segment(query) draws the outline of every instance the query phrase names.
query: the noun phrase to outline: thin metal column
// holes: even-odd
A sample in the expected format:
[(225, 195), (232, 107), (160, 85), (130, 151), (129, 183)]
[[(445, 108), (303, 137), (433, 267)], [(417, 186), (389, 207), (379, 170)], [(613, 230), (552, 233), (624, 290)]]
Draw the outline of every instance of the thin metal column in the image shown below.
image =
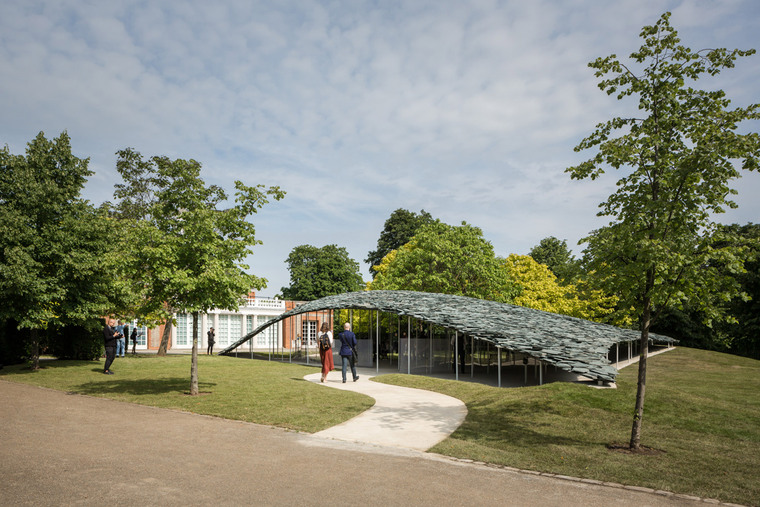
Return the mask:
[(471, 338), (471, 378), (474, 378), (474, 350), (475, 338), (473, 335)]
[(497, 345), (496, 350), (497, 350), (498, 378), (498, 387), (501, 387), (501, 378), (502, 374), (501, 369), (502, 364), (501, 361), (501, 350)]
[(411, 318), (408, 316), (407, 329), (407, 374), (411, 374)]
[[(309, 315), (307, 311), (306, 316), (306, 324), (307, 324), (305, 333), (303, 333), (304, 335), (302, 338), (305, 341), (306, 345), (305, 349), (306, 355), (306, 364), (309, 365), (310, 358), (309, 357), (309, 344), (310, 340), (309, 333)], [(302, 332), (303, 332), (303, 320), (302, 322)]]
[(380, 315), (379, 309), (376, 313), (376, 372), (379, 373), (379, 362), (380, 360), (379, 353), (380, 327), (380, 318), (379, 313)]
[(543, 362), (539, 360), (539, 385), (543, 385)]
[(429, 347), (428, 368), (427, 370), (428, 374), (432, 373), (433, 365), (433, 332), (432, 323), (429, 322)]
[(455, 379), (459, 381), (459, 357), (458, 336), (458, 332), (459, 331), (455, 330), (455, 363), (454, 363), (456, 375), (455, 373)]

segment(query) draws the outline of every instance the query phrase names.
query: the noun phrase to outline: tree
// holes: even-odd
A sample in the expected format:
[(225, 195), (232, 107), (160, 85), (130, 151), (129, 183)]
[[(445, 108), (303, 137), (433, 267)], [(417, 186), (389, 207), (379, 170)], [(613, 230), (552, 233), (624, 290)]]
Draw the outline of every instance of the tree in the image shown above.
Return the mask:
[(236, 310), (242, 299), (251, 289), (259, 290), (266, 286), (266, 280), (244, 272), (249, 267), (242, 262), (251, 252), (251, 247), (260, 243), (255, 237), (255, 227), (247, 219), (272, 198), (279, 200), (285, 195), (278, 187), (248, 186), (236, 180), (235, 205), (224, 207), (229, 196), (220, 187), (207, 185), (200, 177), (201, 164), (194, 160), (172, 159), (157, 156), (146, 160), (137, 152), (129, 148), (118, 152), (117, 169), (126, 183), (116, 185), (115, 197), (119, 200), (116, 216), (132, 225), (127, 271), (143, 296), (137, 310), (140, 316), (160, 315), (162, 311), (170, 317), (172, 312), (193, 314), (193, 338), (190, 394), (198, 395), (197, 354), (199, 314), (214, 308)]
[(390, 217), (386, 220), (377, 243), (377, 249), (368, 253), (368, 257), (364, 260), (370, 264), (370, 272), (374, 278), (377, 272), (372, 267), (380, 264), (383, 258), (390, 252), (399, 248), (411, 240), (421, 226), (432, 223), (434, 220), (430, 214), (423, 210), (418, 214), (400, 208), (391, 213)]
[(560, 283), (567, 284), (572, 283), (580, 274), (580, 262), (574, 258), (567, 246), (566, 240), (561, 241), (555, 237), (551, 236), (541, 240), (538, 245), (534, 246), (531, 250), (529, 254), (536, 262), (546, 265), (551, 272), (559, 279)]
[(299, 245), (292, 250), (286, 262), (290, 273), (290, 286), (281, 288), (283, 297), (287, 299), (309, 301), (332, 295), (361, 290), (364, 284), (360, 274), (358, 262), (350, 258), (345, 248), (334, 245), (327, 245), (321, 248), (308, 245)]
[(518, 290), (505, 275), (494, 253), (492, 245), (483, 238), (481, 230), (464, 222), (459, 226), (450, 226), (439, 221), (420, 227), (415, 236), (405, 245), (389, 253), (376, 268), (377, 275), (369, 285), (370, 290), (408, 290), (459, 295), (504, 302), (509, 302)]
[(645, 45), (631, 55), (631, 68), (612, 55), (589, 63), (599, 77), (604, 77), (598, 87), (620, 99), (636, 96), (641, 117), (615, 118), (602, 124), (576, 147), (576, 151), (597, 148), (594, 158), (567, 169), (573, 179), (596, 178), (609, 167), (628, 171), (617, 183), (617, 190), (601, 205), (599, 215), (612, 217), (609, 225), (591, 233), (585, 252), (597, 274), (621, 300), (622, 305), (636, 307), (641, 333), (641, 353), (635, 410), (629, 447), (639, 449), (644, 405), (649, 329), (661, 309), (686, 299), (710, 301), (711, 294), (727, 298), (736, 294), (736, 287), (714, 269), (715, 258), (733, 271), (741, 271), (742, 262), (735, 248), (713, 249), (715, 229), (709, 215), (722, 212), (725, 206), (734, 207), (729, 182), (740, 175), (734, 161), (741, 160), (744, 170), (757, 170), (760, 156), (760, 139), (756, 133), (740, 134), (735, 131), (740, 121), (759, 118), (757, 103), (746, 108), (729, 109), (730, 102), (723, 91), (702, 91), (687, 85), (706, 73), (712, 77), (725, 68), (733, 68), (736, 58), (753, 54), (754, 50), (709, 49), (695, 52), (681, 45), (676, 31), (669, 24), (670, 13), (664, 13), (654, 26), (645, 26), (640, 33)]
[(674, 337), (686, 346), (737, 354), (760, 359), (760, 225), (750, 223), (746, 225), (719, 225), (718, 230), (729, 233), (728, 237), (735, 243), (728, 245), (719, 241), (710, 246), (715, 249), (723, 249), (729, 246), (745, 250), (745, 269), (740, 272), (735, 272), (730, 264), (726, 267), (716, 260), (714, 268), (740, 287), (739, 292), (729, 300), (714, 300), (709, 306), (719, 305), (724, 309), (718, 316), (713, 312), (706, 312), (704, 302), (687, 300), (682, 305), (663, 309), (657, 323), (652, 325), (654, 332)]
[(113, 304), (117, 295), (110, 276), (109, 267), (113, 259), (104, 240), (108, 232), (107, 217), (81, 198), (80, 193), (89, 175), (88, 160), (75, 157), (71, 152), (70, 139), (65, 131), (51, 142), (41, 132), (27, 146), (26, 155), (12, 155), (7, 146), (0, 151), (0, 271), (0, 321), (16, 320), (18, 329), (29, 329), (31, 338), (29, 354), (33, 370), (39, 367), (40, 341), (47, 331), (70, 325), (81, 325), (106, 313)]
[(513, 281), (519, 288), (519, 292), (513, 299), (512, 304), (535, 309), (589, 320), (602, 321), (612, 312), (618, 300), (613, 296), (605, 296), (599, 291), (579, 291), (575, 285), (562, 285), (546, 265), (538, 263), (530, 256), (512, 254), (502, 261), (507, 277)]

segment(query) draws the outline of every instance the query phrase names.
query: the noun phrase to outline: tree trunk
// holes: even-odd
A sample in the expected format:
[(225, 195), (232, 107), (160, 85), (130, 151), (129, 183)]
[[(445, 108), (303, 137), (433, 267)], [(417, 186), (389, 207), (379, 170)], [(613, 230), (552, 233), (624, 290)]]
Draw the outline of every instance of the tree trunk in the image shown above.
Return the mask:
[(170, 316), (166, 321), (160, 345), (156, 355), (161, 356), (165, 356), (167, 353), (169, 339), (170, 339), (172, 323), (172, 319)]
[(30, 331), (31, 343), (31, 347), (30, 368), (33, 372), (39, 370), (39, 334), (38, 329), (31, 329)]
[(646, 385), (646, 374), (648, 351), (648, 338), (651, 319), (651, 301), (647, 298), (645, 302), (644, 309), (642, 316), (642, 328), (640, 342), (640, 356), (638, 372), (637, 393), (630, 443), (630, 448), (637, 451), (640, 447), (641, 429), (643, 416)]
[(190, 395), (199, 395), (198, 384), (198, 332), (199, 334), (198, 325), (199, 312), (193, 312), (193, 328), (191, 372)]

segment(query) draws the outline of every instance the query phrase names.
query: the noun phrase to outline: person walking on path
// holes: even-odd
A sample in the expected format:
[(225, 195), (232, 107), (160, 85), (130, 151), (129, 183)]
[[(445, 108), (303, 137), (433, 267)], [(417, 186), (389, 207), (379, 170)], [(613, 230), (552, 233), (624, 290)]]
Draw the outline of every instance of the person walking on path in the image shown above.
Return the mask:
[(357, 344), (357, 340), (355, 335), (351, 330), (350, 322), (344, 323), (344, 331), (339, 336), (342, 345), (341, 346), (340, 353), (342, 360), (342, 379), (343, 383), (346, 383), (346, 374), (347, 366), (349, 363), (353, 377), (353, 381), (356, 382), (359, 378), (356, 371), (354, 356), (354, 351)]
[(212, 355), (213, 353), (213, 347), (215, 343), (215, 332), (213, 327), (211, 327), (207, 333), (207, 341), (208, 345), (207, 350), (207, 355)]
[[(327, 322), (323, 322), (320, 330), (321, 334), (319, 340), (319, 350), (322, 368), (321, 382), (324, 382), (329, 372), (334, 369), (334, 364), (332, 346), (333, 336), (332, 332), (329, 328)], [(344, 379), (345, 377), (345, 369), (344, 371)]]
[(118, 340), (119, 333), (113, 327), (114, 323), (114, 319), (109, 319), (108, 322), (104, 328), (104, 341), (106, 358), (104, 370), (104, 374), (114, 374), (110, 369), (116, 354), (116, 344)]

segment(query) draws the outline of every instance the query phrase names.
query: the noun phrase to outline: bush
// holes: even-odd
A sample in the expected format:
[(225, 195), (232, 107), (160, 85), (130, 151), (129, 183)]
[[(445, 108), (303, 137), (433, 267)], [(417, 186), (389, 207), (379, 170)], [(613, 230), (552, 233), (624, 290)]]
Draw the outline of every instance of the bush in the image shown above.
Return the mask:
[(18, 323), (14, 320), (0, 321), (0, 366), (21, 363), (28, 358), (28, 353), (27, 348), (30, 341), (30, 333), (28, 329), (18, 330)]
[(103, 352), (102, 325), (102, 321), (98, 319), (93, 319), (80, 326), (67, 326), (59, 330), (52, 332), (49, 341), (48, 352), (60, 359), (87, 360), (96, 360), (100, 358)]

